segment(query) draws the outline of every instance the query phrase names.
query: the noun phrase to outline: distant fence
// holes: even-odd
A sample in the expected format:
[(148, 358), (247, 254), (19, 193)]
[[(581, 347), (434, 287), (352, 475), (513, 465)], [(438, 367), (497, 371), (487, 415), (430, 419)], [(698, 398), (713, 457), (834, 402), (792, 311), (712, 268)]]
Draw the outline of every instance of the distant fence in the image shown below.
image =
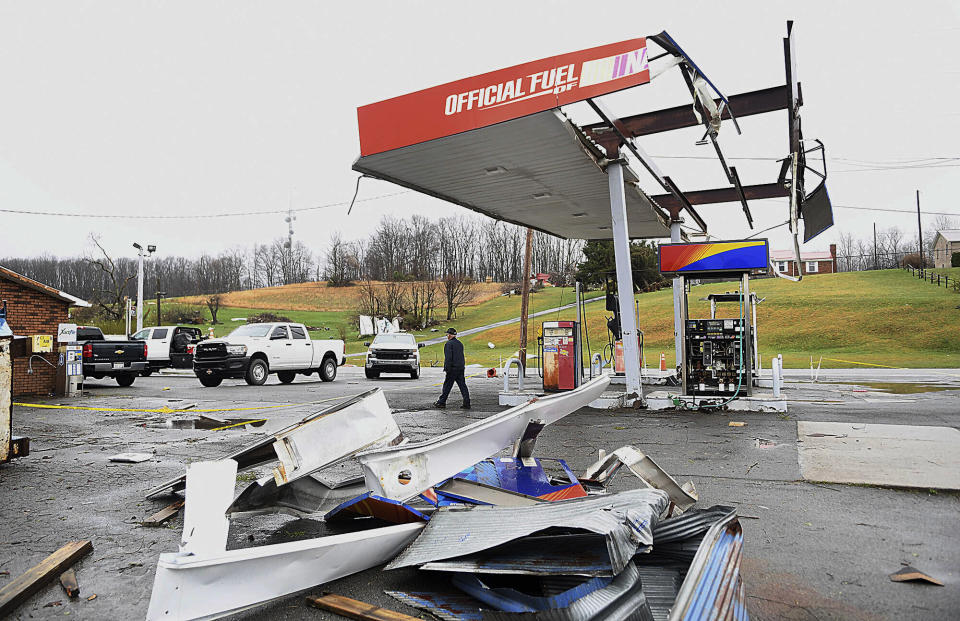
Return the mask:
[(929, 282), (938, 286), (942, 286), (946, 288), (951, 289), (955, 292), (960, 293), (960, 281), (956, 278), (951, 278), (947, 275), (938, 273), (927, 269), (904, 266), (903, 269), (910, 272), (916, 278)]

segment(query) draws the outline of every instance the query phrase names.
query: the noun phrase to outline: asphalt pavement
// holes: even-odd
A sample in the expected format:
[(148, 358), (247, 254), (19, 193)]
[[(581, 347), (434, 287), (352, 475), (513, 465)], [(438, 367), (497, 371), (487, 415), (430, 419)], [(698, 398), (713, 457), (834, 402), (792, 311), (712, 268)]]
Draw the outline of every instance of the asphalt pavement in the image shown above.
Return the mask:
[[(811, 383), (808, 371), (787, 371), (788, 414), (601, 411), (585, 408), (546, 428), (537, 442), (536, 454), (563, 458), (579, 473), (597, 458), (597, 451), (632, 444), (651, 456), (678, 480), (693, 479), (700, 494), (699, 507), (730, 503), (738, 508), (745, 535), (743, 570), (749, 612), (753, 619), (955, 619), (960, 608), (960, 496), (952, 492), (813, 483), (801, 480), (797, 459), (797, 420), (960, 426), (960, 370), (864, 370), (821, 370), (818, 384)], [(379, 386), (383, 389), (401, 428), (412, 440), (429, 438), (501, 411), (496, 398), (503, 379), (486, 378), (482, 369), (468, 369), (473, 410), (462, 410), (456, 388), (445, 411), (432, 409), (442, 376), (438, 369), (424, 369), (420, 380), (388, 376), (367, 381), (360, 367), (342, 367), (335, 383), (324, 383), (311, 376), (282, 386), (273, 375), (265, 386), (253, 387), (230, 379), (218, 388), (204, 388), (190, 375), (155, 375), (122, 389), (109, 380), (87, 382), (87, 394), (78, 398), (21, 398), (17, 402), (58, 407), (16, 406), (13, 433), (31, 436), (31, 455), (0, 467), (0, 588), (71, 539), (92, 539), (95, 551), (76, 565), (82, 596), (71, 601), (55, 582), (27, 600), (10, 618), (144, 619), (159, 553), (176, 551), (182, 522), (179, 516), (162, 528), (144, 528), (137, 523), (171, 502), (169, 497), (149, 502), (142, 497), (149, 488), (182, 472), (189, 462), (217, 458), (343, 398)], [(325, 590), (421, 617), (382, 591), (429, 586), (429, 576), (415, 570), (382, 571), (377, 568), (235, 615), (237, 619), (337, 619), (341, 618), (303, 605), (303, 595)], [(321, 521), (272, 515), (232, 520), (228, 549), (315, 537), (325, 532)], [(193, 418), (200, 409), (225, 418), (267, 419), (261, 428), (213, 430), (169, 428), (166, 421)], [(945, 582), (946, 586), (890, 582), (888, 575), (909, 564)], [(108, 457), (121, 452), (153, 452), (154, 459), (138, 464), (110, 463)], [(266, 466), (238, 478), (237, 492), (270, 469)], [(731, 420), (747, 423), (742, 427), (727, 426)], [(618, 478), (617, 485), (627, 486), (630, 478)]]

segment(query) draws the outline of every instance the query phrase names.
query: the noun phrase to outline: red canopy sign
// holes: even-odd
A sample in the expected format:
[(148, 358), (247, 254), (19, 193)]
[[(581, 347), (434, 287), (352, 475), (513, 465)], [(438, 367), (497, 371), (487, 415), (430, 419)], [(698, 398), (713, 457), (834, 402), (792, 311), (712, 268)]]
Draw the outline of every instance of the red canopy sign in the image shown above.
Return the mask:
[(487, 126), (649, 82), (649, 71), (645, 38), (638, 38), (539, 60), (445, 84), (361, 107), (357, 109), (362, 157)]

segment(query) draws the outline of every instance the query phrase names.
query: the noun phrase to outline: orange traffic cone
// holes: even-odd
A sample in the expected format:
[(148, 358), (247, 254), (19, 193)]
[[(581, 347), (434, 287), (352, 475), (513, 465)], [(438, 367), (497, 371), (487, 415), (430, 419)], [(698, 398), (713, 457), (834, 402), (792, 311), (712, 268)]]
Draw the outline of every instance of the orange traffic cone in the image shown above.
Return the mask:
[(666, 371), (666, 368), (665, 355), (662, 351), (660, 354), (660, 371)]

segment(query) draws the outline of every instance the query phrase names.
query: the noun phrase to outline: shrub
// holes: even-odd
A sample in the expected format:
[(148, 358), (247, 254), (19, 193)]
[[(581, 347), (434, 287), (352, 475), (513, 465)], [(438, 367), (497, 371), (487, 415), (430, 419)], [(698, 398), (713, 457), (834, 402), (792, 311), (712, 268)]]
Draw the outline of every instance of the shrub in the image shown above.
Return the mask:
[(182, 324), (203, 325), (205, 321), (201, 308), (193, 306), (183, 305), (167, 305), (162, 307), (162, 318), (163, 322), (173, 324)]
[(263, 312), (246, 318), (248, 323), (262, 323), (285, 322), (292, 322), (292, 320), (288, 317), (267, 312)]

